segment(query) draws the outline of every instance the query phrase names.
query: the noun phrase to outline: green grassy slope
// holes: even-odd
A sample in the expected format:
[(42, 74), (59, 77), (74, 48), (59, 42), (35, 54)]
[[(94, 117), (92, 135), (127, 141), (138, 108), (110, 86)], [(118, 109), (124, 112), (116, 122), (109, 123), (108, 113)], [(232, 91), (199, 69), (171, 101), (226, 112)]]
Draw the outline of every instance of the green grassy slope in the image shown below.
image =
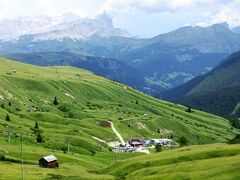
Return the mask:
[[(24, 155), (26, 164), (27, 177), (30, 179), (36, 175), (40, 178), (54, 178), (56, 174), (63, 178), (67, 176), (99, 179), (114, 178), (114, 175), (103, 175), (97, 174), (100, 170), (112, 164), (114, 160), (114, 153), (94, 139), (92, 136), (108, 141), (112, 141), (116, 140), (116, 136), (110, 128), (104, 128), (99, 125), (99, 121), (106, 120), (112, 121), (117, 130), (122, 134), (125, 140), (132, 136), (143, 136), (147, 138), (161, 137), (156, 129), (163, 129), (173, 131), (173, 137), (176, 141), (180, 135), (184, 135), (188, 139), (190, 144), (204, 144), (220, 142), (226, 142), (234, 136), (234, 131), (227, 120), (216, 116), (195, 110), (193, 113), (187, 113), (185, 107), (179, 105), (161, 101), (136, 91), (119, 83), (110, 81), (84, 70), (70, 67), (39, 67), (20, 63), (1, 58), (0, 61), (0, 104), (4, 103), (4, 108), (0, 108), (0, 125), (1, 139), (0, 154), (2, 162), (0, 160), (0, 168), (9, 167), (9, 171), (6, 171), (0, 178), (13, 177), (19, 173), (18, 167), (20, 158), (20, 133), (24, 133)], [(38, 168), (37, 164), (39, 158), (50, 154), (54, 154), (59, 158), (60, 164), (60, 168), (56, 170), (43, 170)], [(37, 120), (39, 127), (45, 142), (39, 144), (35, 142), (36, 134), (32, 131)], [(118, 159), (127, 159), (133, 156), (139, 156), (142, 154), (129, 154), (127, 153), (118, 155)], [(11, 127), (11, 143), (6, 142), (7, 126)], [(66, 139), (69, 139), (71, 146), (71, 152), (67, 154), (62, 153), (67, 149)], [(54, 106), (52, 102), (55, 96), (57, 97), (59, 104)], [(12, 121), (6, 121), (5, 118), (8, 113)], [(168, 137), (169, 133), (164, 133), (162, 137)], [(146, 112), (149, 117), (143, 117)], [(117, 120), (122, 116), (124, 120)], [(81, 76), (77, 76), (78, 72)], [(130, 122), (131, 127), (128, 126)]]
[(240, 165), (240, 145), (213, 144), (214, 145), (191, 146), (163, 152), (146, 156), (135, 157), (127, 160), (120, 161), (118, 164), (110, 166), (107, 170), (108, 173), (114, 175), (120, 179), (165, 179), (239, 179), (240, 177), (239, 171)]

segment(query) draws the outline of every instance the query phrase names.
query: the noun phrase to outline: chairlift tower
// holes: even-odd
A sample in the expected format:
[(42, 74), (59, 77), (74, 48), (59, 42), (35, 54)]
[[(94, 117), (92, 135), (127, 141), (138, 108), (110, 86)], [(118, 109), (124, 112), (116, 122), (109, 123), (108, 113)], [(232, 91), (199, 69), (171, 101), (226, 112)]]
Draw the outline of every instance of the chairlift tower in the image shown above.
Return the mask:
[(22, 143), (23, 139), (23, 135), (21, 132), (21, 168), (22, 180), (24, 180), (24, 176), (23, 163), (23, 152)]
[(10, 130), (9, 126), (7, 126), (8, 137), (8, 141), (10, 144), (11, 139), (10, 135), (11, 129)]

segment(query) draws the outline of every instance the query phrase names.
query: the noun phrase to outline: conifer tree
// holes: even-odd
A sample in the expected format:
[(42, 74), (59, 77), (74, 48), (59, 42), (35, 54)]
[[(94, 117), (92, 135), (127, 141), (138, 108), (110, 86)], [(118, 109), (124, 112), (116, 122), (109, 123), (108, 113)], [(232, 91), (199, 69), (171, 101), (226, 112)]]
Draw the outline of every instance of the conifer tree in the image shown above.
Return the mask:
[(38, 129), (39, 128), (38, 125), (37, 121), (35, 124), (35, 127), (33, 128)]
[(58, 105), (58, 101), (56, 95), (53, 102), (54, 105)]
[(43, 141), (43, 139), (40, 133), (39, 132), (36, 138), (36, 140), (38, 143), (42, 143)]
[(11, 120), (9, 115), (7, 114), (5, 119), (7, 120), (5, 121), (10, 121)]

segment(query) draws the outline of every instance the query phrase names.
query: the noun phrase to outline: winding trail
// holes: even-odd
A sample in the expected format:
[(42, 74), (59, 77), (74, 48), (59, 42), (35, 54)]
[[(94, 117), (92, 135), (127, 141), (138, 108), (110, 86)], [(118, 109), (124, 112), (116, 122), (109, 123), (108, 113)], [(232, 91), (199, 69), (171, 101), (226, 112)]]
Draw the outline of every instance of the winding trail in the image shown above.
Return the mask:
[(120, 133), (118, 132), (111, 121), (107, 121), (111, 124), (111, 127), (114, 132), (119, 139), (122, 145), (126, 145), (126, 144)]
[(240, 101), (235, 107), (231, 114), (231, 115), (235, 115), (236, 113), (240, 108)]

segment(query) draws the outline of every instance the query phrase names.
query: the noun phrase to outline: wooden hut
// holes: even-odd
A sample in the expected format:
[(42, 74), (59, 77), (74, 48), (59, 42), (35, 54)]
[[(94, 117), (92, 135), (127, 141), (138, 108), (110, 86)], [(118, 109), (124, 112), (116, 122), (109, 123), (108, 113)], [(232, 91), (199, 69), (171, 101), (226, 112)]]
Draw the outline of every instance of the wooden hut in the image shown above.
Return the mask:
[(39, 165), (40, 167), (49, 168), (55, 168), (59, 166), (57, 160), (57, 158), (53, 155), (48, 155), (50, 156), (46, 156), (40, 159), (39, 161)]
[(130, 137), (129, 143), (131, 146), (136, 147), (142, 146), (144, 143), (144, 138), (140, 137), (132, 137), (131, 139)]

